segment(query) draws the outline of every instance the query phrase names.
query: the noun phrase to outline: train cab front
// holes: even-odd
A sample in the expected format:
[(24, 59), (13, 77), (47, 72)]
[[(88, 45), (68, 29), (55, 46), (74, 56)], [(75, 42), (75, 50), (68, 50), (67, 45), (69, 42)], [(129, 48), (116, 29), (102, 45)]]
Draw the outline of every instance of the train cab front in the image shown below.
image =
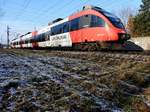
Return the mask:
[(110, 37), (110, 41), (111, 39), (114, 40), (121, 42), (128, 41), (126, 40), (130, 39), (130, 35), (127, 33), (123, 24), (119, 18), (113, 14), (104, 10), (104, 9), (97, 7), (93, 7), (93, 9), (97, 11), (105, 17), (107, 21), (106, 21), (109, 27), (109, 29), (108, 33)]

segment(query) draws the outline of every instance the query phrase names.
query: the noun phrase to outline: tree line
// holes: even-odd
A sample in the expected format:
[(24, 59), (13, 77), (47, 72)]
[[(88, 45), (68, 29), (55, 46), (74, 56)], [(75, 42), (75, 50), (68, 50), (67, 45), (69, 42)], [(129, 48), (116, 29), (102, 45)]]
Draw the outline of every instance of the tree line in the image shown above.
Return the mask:
[(142, 0), (142, 4), (140, 6), (140, 10), (139, 8), (138, 15), (137, 13), (134, 17), (131, 13), (128, 17), (128, 21), (125, 26), (126, 26), (127, 31), (133, 36), (131, 37), (143, 37), (150, 36), (150, 0)]

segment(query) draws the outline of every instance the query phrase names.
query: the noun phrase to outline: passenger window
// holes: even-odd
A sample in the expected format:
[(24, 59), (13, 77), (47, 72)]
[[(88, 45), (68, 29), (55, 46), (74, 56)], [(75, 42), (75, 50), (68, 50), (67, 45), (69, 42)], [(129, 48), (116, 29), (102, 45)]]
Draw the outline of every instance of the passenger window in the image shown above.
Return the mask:
[(56, 33), (56, 26), (55, 26), (53, 27), (52, 27), (51, 31), (51, 35), (55, 35)]
[(42, 34), (41, 37), (41, 42), (45, 41), (45, 36), (46, 38), (45, 34)]
[(81, 17), (80, 18), (80, 28), (85, 28), (90, 27), (91, 15), (85, 15)]
[(104, 20), (97, 16), (92, 15), (91, 20), (91, 27), (104, 27), (105, 25), (105, 24)]
[(67, 22), (63, 24), (63, 33), (69, 32), (69, 24)]
[(71, 24), (70, 29), (72, 31), (80, 29), (79, 28), (79, 18), (75, 18), (77, 19), (72, 20), (70, 26)]
[(63, 25), (62, 24), (52, 27), (51, 32), (52, 32), (51, 35), (54, 35), (63, 33)]

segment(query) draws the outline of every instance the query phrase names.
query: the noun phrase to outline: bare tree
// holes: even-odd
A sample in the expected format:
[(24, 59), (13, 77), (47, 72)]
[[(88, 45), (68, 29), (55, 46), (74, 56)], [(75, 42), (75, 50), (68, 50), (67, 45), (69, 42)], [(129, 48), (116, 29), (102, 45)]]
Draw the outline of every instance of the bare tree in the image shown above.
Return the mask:
[(122, 21), (125, 27), (127, 27), (128, 20), (131, 15), (133, 15), (131, 16), (135, 15), (136, 11), (130, 8), (131, 7), (127, 7), (125, 8), (121, 9), (123, 10), (119, 10), (118, 15)]
[(131, 15), (128, 17), (128, 21), (126, 25), (126, 28), (129, 34), (131, 34), (133, 37), (134, 24), (134, 17), (135, 16)]

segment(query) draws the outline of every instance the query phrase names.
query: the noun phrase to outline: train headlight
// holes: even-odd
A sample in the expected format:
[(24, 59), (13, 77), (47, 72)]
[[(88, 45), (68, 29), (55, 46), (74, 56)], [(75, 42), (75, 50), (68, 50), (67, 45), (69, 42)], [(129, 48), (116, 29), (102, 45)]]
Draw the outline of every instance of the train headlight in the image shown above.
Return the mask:
[(122, 33), (117, 34), (119, 35), (119, 39), (122, 40), (126, 40), (130, 39), (130, 35), (128, 34)]

